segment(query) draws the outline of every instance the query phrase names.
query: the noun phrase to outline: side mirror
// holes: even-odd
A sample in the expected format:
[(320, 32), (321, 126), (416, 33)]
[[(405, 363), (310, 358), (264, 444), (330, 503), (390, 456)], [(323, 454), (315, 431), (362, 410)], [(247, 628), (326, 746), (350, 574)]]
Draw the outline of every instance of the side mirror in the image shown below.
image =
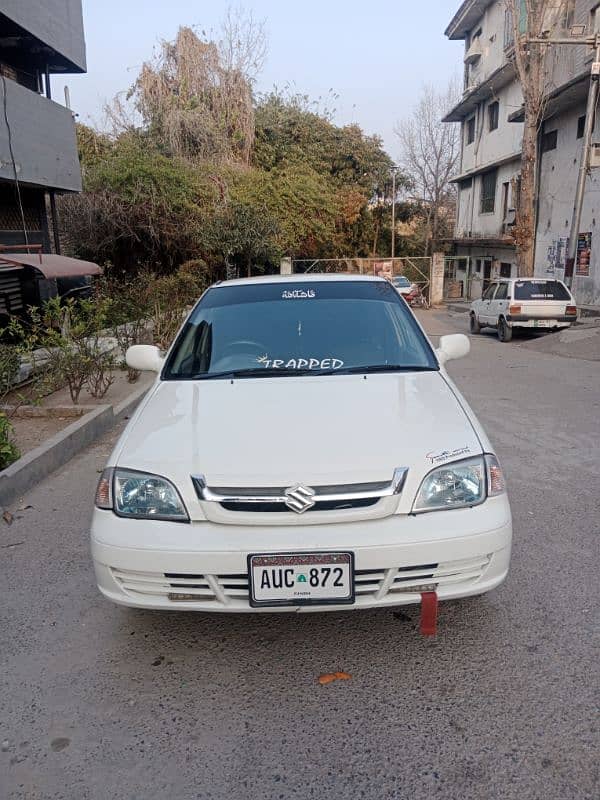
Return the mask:
[(149, 345), (134, 345), (128, 348), (125, 358), (128, 367), (141, 371), (145, 371), (160, 372), (165, 360), (161, 357), (159, 349), (155, 346)]
[(467, 355), (470, 351), (470, 340), (465, 334), (453, 334), (440, 337), (439, 347), (435, 352), (441, 365), (448, 361), (458, 359)]

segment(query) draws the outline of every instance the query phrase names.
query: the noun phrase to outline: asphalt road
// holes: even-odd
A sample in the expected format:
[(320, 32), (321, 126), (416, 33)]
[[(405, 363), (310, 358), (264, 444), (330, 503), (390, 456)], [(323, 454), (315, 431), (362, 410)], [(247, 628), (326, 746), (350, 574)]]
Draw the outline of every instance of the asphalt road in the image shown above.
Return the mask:
[[(102, 599), (96, 591), (88, 551), (87, 534), (93, 490), (117, 430), (28, 494), (10, 527), (0, 520), (0, 799), (5, 800), (99, 800), (324, 798), (334, 800), (405, 798), (565, 800), (600, 797), (598, 702), (600, 696), (598, 600), (599, 579), (600, 365), (531, 351), (519, 340), (503, 346), (492, 336), (474, 337), (471, 357), (451, 365), (451, 372), (484, 423), (507, 471), (514, 516), (515, 540), (512, 571), (505, 585), (488, 596), (442, 605), (438, 638), (422, 639), (417, 632), (417, 607), (355, 614), (238, 617), (124, 610)], [(430, 311), (422, 315), (432, 335), (462, 330), (467, 318)], [(316, 683), (319, 673), (339, 670), (350, 672), (353, 679), (322, 687)]]

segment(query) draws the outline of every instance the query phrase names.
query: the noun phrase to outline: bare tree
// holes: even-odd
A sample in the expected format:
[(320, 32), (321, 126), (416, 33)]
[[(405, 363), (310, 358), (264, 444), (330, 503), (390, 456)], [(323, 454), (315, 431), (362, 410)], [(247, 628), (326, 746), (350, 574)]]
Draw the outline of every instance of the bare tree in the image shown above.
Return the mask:
[(424, 205), (426, 217), (426, 232), (425, 255), (431, 254), (432, 245), (439, 236), (441, 223), (446, 215), (448, 204), (453, 202), (453, 193), (450, 181), (456, 170), (460, 148), (460, 131), (457, 125), (442, 123), (442, 117), (457, 101), (459, 93), (456, 81), (451, 81), (445, 89), (440, 91), (429, 85), (423, 88), (421, 97), (411, 115), (397, 124), (395, 130), (401, 145), (401, 164), (412, 183), (413, 189)]
[(514, 43), (514, 60), (523, 95), (524, 111), (524, 127), (521, 162), (520, 189), (516, 223), (514, 233), (520, 276), (533, 276), (534, 272), (536, 224), (536, 194), (539, 157), (539, 133), (543, 121), (546, 95), (551, 79), (554, 60), (550, 58), (552, 46), (530, 40), (549, 37), (565, 25), (569, 11), (573, 5), (572, 0), (505, 0), (507, 10), (511, 18)]
[(218, 45), (222, 63), (225, 69), (232, 73), (241, 74), (250, 84), (254, 84), (264, 65), (267, 53), (267, 36), (264, 21), (256, 21), (251, 11), (246, 13), (242, 7), (229, 7), (221, 24), (221, 35)]

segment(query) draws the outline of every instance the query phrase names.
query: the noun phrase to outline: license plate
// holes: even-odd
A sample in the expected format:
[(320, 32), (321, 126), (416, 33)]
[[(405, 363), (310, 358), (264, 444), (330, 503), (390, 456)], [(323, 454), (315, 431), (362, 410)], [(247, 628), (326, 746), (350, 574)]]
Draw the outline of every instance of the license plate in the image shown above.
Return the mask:
[(549, 320), (534, 320), (534, 327), (550, 327), (555, 325), (557, 321)]
[(354, 604), (354, 555), (348, 552), (342, 553), (331, 553), (263, 554), (248, 555), (248, 568), (250, 583), (250, 605), (254, 607), (291, 605), (296, 606), (301, 605)]

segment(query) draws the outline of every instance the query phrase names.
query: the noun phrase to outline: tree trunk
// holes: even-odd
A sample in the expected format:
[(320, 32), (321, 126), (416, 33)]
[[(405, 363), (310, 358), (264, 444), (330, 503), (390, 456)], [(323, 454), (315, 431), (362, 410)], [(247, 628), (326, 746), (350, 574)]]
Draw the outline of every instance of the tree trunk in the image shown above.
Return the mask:
[(566, 13), (566, 0), (507, 0), (509, 9), (512, 14), (515, 64), (523, 93), (524, 113), (524, 126), (521, 165), (521, 194), (514, 233), (518, 264), (519, 276), (533, 277), (535, 264), (535, 248), (537, 221), (537, 173), (539, 166), (539, 141), (538, 137), (544, 114), (545, 95), (548, 81), (546, 62), (551, 45), (533, 41), (532, 39), (548, 38), (548, 34), (559, 30)]
[(377, 253), (378, 241), (380, 229), (380, 220), (379, 215), (376, 215), (375, 220), (374, 234), (372, 254), (373, 257), (376, 257)]
[(514, 232), (519, 272), (519, 277), (533, 277), (534, 271), (536, 226), (537, 183), (538, 143), (538, 124), (537, 115), (526, 114), (521, 161), (521, 183), (519, 209), (517, 211), (517, 220)]

